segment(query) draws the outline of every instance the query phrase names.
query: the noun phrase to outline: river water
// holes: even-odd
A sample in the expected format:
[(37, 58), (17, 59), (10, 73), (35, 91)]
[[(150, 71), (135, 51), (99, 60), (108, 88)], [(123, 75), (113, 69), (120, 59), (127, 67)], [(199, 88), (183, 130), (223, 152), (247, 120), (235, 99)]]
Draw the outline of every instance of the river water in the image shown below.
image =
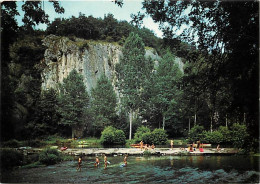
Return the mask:
[(15, 183), (15, 182), (44, 183), (183, 183), (181, 184), (190, 183), (259, 183), (259, 178), (260, 174), (259, 169), (259, 157), (253, 156), (159, 156), (144, 157), (128, 156), (128, 167), (119, 167), (123, 162), (123, 156), (117, 156), (115, 157), (108, 157), (108, 160), (112, 163), (104, 170), (103, 159), (104, 158), (100, 157), (101, 164), (100, 167), (94, 167), (95, 157), (83, 157), (82, 169), (81, 173), (76, 171), (77, 161), (68, 161), (58, 164), (46, 167), (26, 169), (19, 169), (2, 176), (2, 182)]

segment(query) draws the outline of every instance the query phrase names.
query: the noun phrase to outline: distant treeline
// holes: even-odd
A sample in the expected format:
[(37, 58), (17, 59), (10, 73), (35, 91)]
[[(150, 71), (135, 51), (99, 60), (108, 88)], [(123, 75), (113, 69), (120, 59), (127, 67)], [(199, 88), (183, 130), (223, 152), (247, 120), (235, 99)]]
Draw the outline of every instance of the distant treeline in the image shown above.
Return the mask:
[(140, 29), (130, 24), (126, 21), (119, 21), (114, 18), (113, 14), (108, 14), (104, 16), (104, 19), (100, 18), (95, 18), (91, 16), (86, 17), (85, 15), (80, 13), (78, 18), (74, 16), (70, 18), (66, 19), (62, 18), (57, 18), (52, 22), (48, 26), (46, 32), (48, 34), (53, 34), (61, 36), (74, 36), (85, 39), (101, 40), (105, 40), (109, 42), (117, 42), (123, 44), (125, 40), (128, 36), (130, 32), (135, 32), (139, 34), (146, 46), (152, 47), (154, 48), (158, 47), (158, 43), (160, 42), (160, 39), (156, 37), (152, 31), (146, 28), (142, 28)]
[(123, 46), (126, 39), (129, 35), (129, 33), (134, 32), (138, 34), (142, 39), (145, 45), (145, 46), (155, 48), (159, 54), (162, 54), (164, 49), (169, 47), (173, 51), (176, 56), (184, 58), (188, 60), (192, 59), (193, 56), (196, 51), (195, 47), (189, 45), (176, 39), (172, 39), (164, 38), (162, 39), (157, 37), (152, 30), (150, 30), (144, 27), (142, 28), (137, 27), (131, 24), (126, 21), (119, 21), (115, 19), (113, 14), (108, 14), (104, 16), (104, 19), (100, 18), (95, 18), (91, 16), (86, 17), (84, 14), (80, 13), (78, 17), (73, 16), (70, 18), (56, 18), (53, 22), (49, 23), (47, 28), (45, 32), (47, 35), (52, 34), (60, 36), (74, 36), (79, 38), (97, 40), (104, 40), (110, 42), (116, 42)]

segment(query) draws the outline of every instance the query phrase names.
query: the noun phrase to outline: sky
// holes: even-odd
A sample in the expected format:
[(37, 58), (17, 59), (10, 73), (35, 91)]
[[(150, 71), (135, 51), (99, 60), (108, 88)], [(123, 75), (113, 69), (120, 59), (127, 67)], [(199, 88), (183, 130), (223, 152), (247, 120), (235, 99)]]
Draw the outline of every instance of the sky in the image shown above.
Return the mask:
[[(124, 4), (123, 4), (122, 8), (118, 6), (111, 0), (83, 0), (79, 1), (60, 1), (61, 6), (65, 9), (65, 14), (57, 14), (54, 10), (52, 4), (47, 1), (44, 1), (44, 9), (49, 16), (49, 20), (52, 21), (56, 18), (69, 18), (72, 16), (78, 17), (80, 12), (87, 16), (91, 15), (96, 18), (104, 18), (104, 14), (112, 13), (117, 20), (122, 20), (131, 21), (130, 15), (139, 12), (144, 13), (144, 10), (142, 10), (142, 0), (123, 0)], [(145, 27), (149, 29), (154, 31), (155, 35), (162, 38), (162, 33), (159, 29), (159, 24), (154, 23), (150, 17), (146, 16), (143, 22)], [(21, 10), (21, 5), (22, 7), (23, 2), (18, 2), (18, 9), (21, 15), (16, 17), (19, 25), (22, 25), (22, 20), (23, 14)], [(42, 29), (46, 29), (46, 25), (40, 25), (36, 28)]]

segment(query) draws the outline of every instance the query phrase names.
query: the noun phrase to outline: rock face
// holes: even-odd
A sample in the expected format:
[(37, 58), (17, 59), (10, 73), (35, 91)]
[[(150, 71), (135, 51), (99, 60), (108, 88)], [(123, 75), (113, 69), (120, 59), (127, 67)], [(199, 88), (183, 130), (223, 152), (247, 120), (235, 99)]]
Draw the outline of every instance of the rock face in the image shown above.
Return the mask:
[[(43, 45), (47, 47), (42, 64), (44, 67), (42, 74), (42, 90), (45, 90), (49, 88), (57, 88), (58, 84), (62, 82), (64, 78), (67, 77), (71, 70), (75, 68), (78, 72), (82, 74), (84, 78), (84, 82), (86, 86), (88, 91), (89, 91), (96, 86), (97, 81), (102, 74), (105, 74), (111, 81), (114, 87), (116, 79), (115, 70), (115, 66), (119, 61), (121, 55), (122, 57), (122, 47), (114, 43), (110, 43), (98, 41), (89, 41), (81, 39), (75, 38), (75, 40), (71, 40), (65, 37), (60, 37), (52, 35), (48, 35), (43, 41)], [(156, 60), (161, 58), (157, 54), (154, 49), (149, 49), (146, 51), (146, 55)]]

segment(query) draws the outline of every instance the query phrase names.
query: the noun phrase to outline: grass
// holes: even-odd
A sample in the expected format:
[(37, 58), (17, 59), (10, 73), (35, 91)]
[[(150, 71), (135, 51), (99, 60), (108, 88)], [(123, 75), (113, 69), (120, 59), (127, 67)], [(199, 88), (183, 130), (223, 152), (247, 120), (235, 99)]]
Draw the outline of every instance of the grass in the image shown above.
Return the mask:
[[(76, 140), (74, 140), (58, 136), (49, 136), (42, 140), (40, 140), (40, 145), (33, 146), (33, 145), (30, 147), (38, 147), (45, 148), (53, 146), (57, 146), (59, 147), (66, 146), (70, 148), (77, 148), (80, 143), (78, 142), (82, 141), (85, 141), (87, 145), (86, 146), (86, 147), (91, 148), (99, 148), (103, 147), (99, 138), (93, 137), (89, 137)], [(28, 141), (22, 141), (12, 140), (8, 142), (6, 143), (8, 144), (3, 144), (3, 147), (15, 147), (28, 146)], [(187, 140), (183, 139), (174, 139), (173, 138), (175, 147), (177, 145), (187, 145)], [(126, 140), (125, 148), (129, 148), (131, 147), (130, 145), (135, 143), (135, 140), (134, 139), (130, 140)], [(166, 144), (166, 145), (170, 145), (170, 141), (173, 139), (171, 139), (169, 139)], [(35, 140), (31, 140), (31, 142), (38, 142)]]
[(94, 146), (98, 147), (102, 147), (101, 142), (101, 140), (97, 138), (91, 137), (86, 139), (87, 143), (89, 143), (90, 148), (91, 147), (96, 147)]
[(131, 144), (135, 144), (135, 140), (133, 139), (131, 140), (126, 140), (125, 148), (126, 147), (127, 148), (131, 148), (130, 144), (131, 146)]
[[(174, 143), (174, 145), (185, 145), (186, 146), (188, 142), (186, 141), (188, 140), (182, 139), (173, 139)], [(168, 140), (169, 142), (170, 145), (170, 140)]]

